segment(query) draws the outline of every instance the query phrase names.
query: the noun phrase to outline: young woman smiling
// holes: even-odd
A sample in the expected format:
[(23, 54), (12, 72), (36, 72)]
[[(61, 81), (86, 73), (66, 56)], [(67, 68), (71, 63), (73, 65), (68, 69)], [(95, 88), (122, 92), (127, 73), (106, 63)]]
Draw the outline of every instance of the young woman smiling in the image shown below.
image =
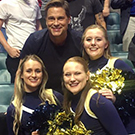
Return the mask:
[(92, 89), (91, 83), (89, 79), (89, 75), (90, 75), (88, 67), (86, 62), (83, 58), (79, 57), (73, 57), (68, 59), (64, 65), (63, 70), (63, 85), (64, 97), (63, 108), (65, 109), (66, 113), (70, 113), (71, 111), (75, 113), (75, 122), (76, 124), (80, 124), (80, 120), (81, 121), (87, 130), (91, 130), (94, 131), (93, 135), (127, 135), (127, 133), (123, 124), (112, 102), (103, 96), (98, 93), (98, 90)]
[(22, 61), (22, 63), (20, 64), (16, 80), (16, 89), (15, 91), (13, 100), (11, 104), (8, 108), (7, 113), (7, 122), (9, 135), (30, 135), (30, 132), (28, 131), (27, 130), (26, 124), (29, 117), (36, 107), (43, 102), (47, 100), (50, 104), (55, 104), (59, 103), (54, 100), (57, 99), (61, 101), (62, 101), (62, 95), (59, 93), (50, 89), (45, 89), (46, 83), (48, 79), (48, 75), (45, 69), (45, 67), (43, 63), (39, 57), (35, 55), (27, 55)]

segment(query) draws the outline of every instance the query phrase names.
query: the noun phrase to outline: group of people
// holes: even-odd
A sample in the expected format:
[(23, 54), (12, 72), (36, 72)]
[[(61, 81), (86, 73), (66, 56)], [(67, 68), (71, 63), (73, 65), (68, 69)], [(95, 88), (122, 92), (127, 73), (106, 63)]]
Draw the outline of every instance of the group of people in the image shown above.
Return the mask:
[[(45, 6), (45, 16), (47, 28), (41, 30), (41, 24), (39, 23), (40, 15), (33, 12), (39, 10), (40, 7), (31, 5), (32, 1), (10, 0), (12, 6), (18, 3), (19, 7), (16, 12), (20, 12), (18, 10), (23, 14), (20, 19), (25, 19), (30, 14), (30, 21), (35, 22), (31, 31), (27, 27), (22, 25), (16, 19), (18, 27), (25, 28), (27, 35), (22, 43), (12, 39), (18, 37), (22, 40), (22, 35), (26, 34), (19, 31), (14, 31), (15, 36), (11, 35), (10, 30), (14, 29), (10, 25), (14, 19), (10, 22), (5, 22), (6, 18), (12, 17), (11, 14), (5, 14), (7, 4), (8, 0), (4, 0), (0, 5), (0, 26), (2, 26), (3, 22), (7, 23), (8, 33), (6, 34), (10, 37), (8, 43), (0, 32), (0, 41), (8, 53), (9, 60), (8, 61), (10, 66), (16, 66), (12, 72), (12, 80), (15, 86), (14, 98), (7, 110), (7, 122), (9, 135), (28, 135), (31, 133), (27, 129), (26, 125), (28, 117), (31, 115), (36, 107), (47, 100), (51, 104), (55, 104), (61, 107), (68, 113), (72, 110), (75, 114), (75, 124), (83, 123), (86, 129), (94, 131), (93, 135), (126, 135), (135, 133), (135, 119), (131, 119), (133, 123), (125, 127), (122, 122), (118, 113), (113, 104), (117, 99), (110, 89), (95, 90), (91, 84), (90, 74), (97, 71), (99, 69), (104, 69), (105, 67), (116, 68), (126, 71), (135, 72), (126, 63), (119, 59), (114, 58), (111, 56), (107, 34), (105, 27), (98, 25), (92, 25), (86, 28), (84, 32), (73, 30), (70, 25), (73, 20), (71, 19), (68, 2), (64, 0), (50, 0)], [(32, 8), (29, 14), (25, 12), (24, 8), (22, 8), (27, 6)], [(35, 135), (40, 134), (39, 131), (35, 131), (30, 134)], [(13, 48), (16, 43), (19, 48)], [(84, 4), (89, 5), (89, 2)], [(14, 41), (13, 45), (9, 46)], [(17, 65), (15, 64), (17, 58)], [(100, 15), (96, 16), (100, 18)], [(28, 30), (31, 33), (27, 33)], [(33, 15), (35, 18), (32, 19)], [(11, 67), (8, 69), (12, 70)]]
[[(72, 110), (75, 114), (75, 122), (79, 124), (80, 121), (85, 125), (86, 129), (94, 131), (94, 135), (107, 134), (129, 135), (128, 134), (113, 104), (115, 100), (114, 96), (109, 89), (99, 91), (93, 88), (91, 81), (89, 77), (91, 72), (93, 72), (99, 68), (100, 69), (106, 66), (113, 68), (113, 67), (127, 71), (133, 72), (133, 70), (121, 60), (117, 59), (113, 60), (113, 63), (108, 62), (112, 59), (109, 53), (109, 43), (107, 37), (106, 30), (102, 27), (98, 25), (90, 25), (85, 31), (82, 37), (83, 49), (83, 57), (77, 56), (73, 56), (66, 60), (63, 66), (62, 71), (62, 88), (64, 96), (57, 92), (53, 89), (45, 89), (45, 87), (48, 77), (44, 64), (38, 56), (34, 54), (30, 55), (26, 55), (21, 61), (16, 78), (16, 89), (13, 102), (9, 107), (7, 113), (7, 119), (8, 127), (10, 135), (19, 134), (30, 134), (27, 130), (26, 124), (27, 120), (30, 115), (39, 104), (47, 100), (50, 104), (52, 103), (61, 106), (68, 114)], [(34, 131), (31, 135), (40, 135), (39, 131)], [(90, 68), (91, 61), (96, 63)], [(130, 128), (134, 129), (134, 124)], [(99, 63), (98, 68), (96, 67)]]

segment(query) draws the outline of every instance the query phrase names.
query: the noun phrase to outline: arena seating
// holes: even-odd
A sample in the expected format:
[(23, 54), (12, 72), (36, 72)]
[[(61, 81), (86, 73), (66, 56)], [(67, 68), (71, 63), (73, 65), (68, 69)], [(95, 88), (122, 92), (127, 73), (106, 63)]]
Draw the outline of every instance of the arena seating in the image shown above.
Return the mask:
[(6, 84), (2, 85), (1, 83), (0, 88), (0, 112), (6, 112), (7, 108), (9, 105), (11, 101), (14, 91), (14, 85), (12, 84), (7, 85), (9, 84), (4, 85)]
[(11, 81), (10, 76), (10, 75), (6, 67), (5, 61), (6, 61), (7, 54), (6, 53), (2, 53), (1, 51), (0, 56), (0, 84), (10, 84), (10, 79)]
[(120, 28), (120, 15), (116, 12), (111, 12), (109, 16), (107, 17), (106, 22), (107, 26), (107, 30), (119, 30)]
[(11, 99), (11, 98), (13, 94), (14, 89), (14, 85), (10, 83), (10, 75), (8, 71), (7, 70), (5, 62), (6, 60), (7, 54), (3, 52), (3, 54), (1, 51), (0, 56), (0, 112), (6, 112), (8, 106), (9, 106)]
[(7, 54), (4, 52), (0, 52), (0, 135), (8, 135), (6, 120), (6, 113), (7, 109), (10, 104), (14, 91), (14, 85), (10, 83), (10, 75), (8, 71), (7, 70), (5, 62), (6, 60)]
[(120, 33), (120, 15), (116, 12), (111, 12), (109, 16), (108, 16), (106, 20), (107, 30), (108, 37), (110, 44), (110, 48), (111, 52), (119, 52), (123, 51), (122, 48), (122, 37)]

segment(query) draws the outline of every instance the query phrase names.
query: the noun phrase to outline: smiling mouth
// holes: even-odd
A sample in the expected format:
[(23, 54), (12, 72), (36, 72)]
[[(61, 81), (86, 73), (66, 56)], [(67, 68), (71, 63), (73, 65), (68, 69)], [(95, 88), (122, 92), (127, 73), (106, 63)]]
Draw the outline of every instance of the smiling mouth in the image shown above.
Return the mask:
[(53, 28), (52, 27), (53, 31), (58, 32), (59, 32), (61, 28)]
[(35, 80), (30, 80), (30, 82), (34, 83), (38, 81), (37, 79)]
[(96, 48), (90, 48), (91, 51), (96, 51), (98, 49)]
[(74, 83), (70, 84), (71, 87), (75, 87), (78, 86), (79, 83)]
[(59, 32), (61, 30), (59, 29), (52, 29), (56, 32)]

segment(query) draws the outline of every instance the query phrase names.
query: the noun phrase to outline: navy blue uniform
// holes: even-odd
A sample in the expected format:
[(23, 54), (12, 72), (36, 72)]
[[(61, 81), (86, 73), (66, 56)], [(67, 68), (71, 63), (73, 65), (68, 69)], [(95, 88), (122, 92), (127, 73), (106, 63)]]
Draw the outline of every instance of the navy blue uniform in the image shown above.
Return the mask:
[[(41, 99), (39, 97), (39, 92), (37, 89), (37, 91), (30, 93), (25, 92), (23, 99), (24, 101), (22, 108), (21, 126), (19, 130), (19, 131), (18, 135), (30, 135), (30, 132), (28, 131), (27, 130), (26, 124), (31, 114), (35, 109), (38, 106), (42, 103)], [(9, 135), (14, 135), (13, 130), (14, 113), (14, 105), (12, 104), (8, 107), (7, 114), (7, 121), (8, 131)], [(61, 94), (55, 91), (53, 91), (53, 93), (59, 101), (61, 103), (62, 103), (63, 97)]]
[[(99, 93), (94, 93), (91, 98), (89, 96), (88, 100), (89, 99), (88, 103), (89, 107), (93, 113), (94, 113), (97, 118), (95, 118), (88, 113), (88, 108), (84, 104), (85, 107), (80, 119), (82, 123), (83, 123), (87, 130), (91, 130), (95, 132), (91, 135), (128, 135), (122, 122), (112, 102), (101, 95), (100, 94), (100, 98), (98, 94)], [(74, 112), (75, 110), (75, 109), (79, 100), (80, 100), (81, 92), (76, 95), (73, 95), (71, 107)], [(87, 99), (87, 97), (85, 101), (86, 103)]]

